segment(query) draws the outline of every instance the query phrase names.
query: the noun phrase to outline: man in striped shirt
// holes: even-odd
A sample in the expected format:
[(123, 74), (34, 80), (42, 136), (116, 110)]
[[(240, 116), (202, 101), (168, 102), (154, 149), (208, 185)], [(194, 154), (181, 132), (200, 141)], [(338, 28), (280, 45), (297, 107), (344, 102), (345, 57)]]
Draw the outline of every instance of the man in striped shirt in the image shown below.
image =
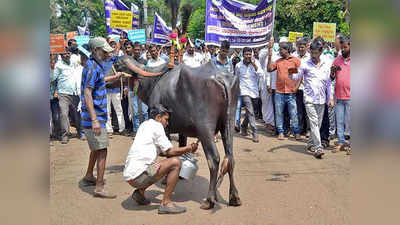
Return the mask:
[[(83, 180), (83, 182), (89, 185), (96, 185), (94, 192), (94, 197), (111, 198), (115, 198), (116, 195), (109, 193), (104, 190), (104, 182), (103, 178), (105, 169), (105, 165), (107, 153), (107, 148), (109, 144), (106, 128), (107, 116), (107, 101), (106, 82), (118, 79), (121, 77), (122, 73), (118, 73), (114, 75), (105, 77), (105, 70), (103, 64), (107, 58), (109, 53), (115, 50), (106, 42), (105, 38), (97, 37), (90, 40), (89, 45), (92, 51), (92, 56), (87, 62), (82, 73), (81, 98), (82, 104), (81, 121), (81, 125), (86, 135), (90, 150), (91, 150), (87, 172)], [(97, 179), (93, 175), (93, 168), (97, 160)]]

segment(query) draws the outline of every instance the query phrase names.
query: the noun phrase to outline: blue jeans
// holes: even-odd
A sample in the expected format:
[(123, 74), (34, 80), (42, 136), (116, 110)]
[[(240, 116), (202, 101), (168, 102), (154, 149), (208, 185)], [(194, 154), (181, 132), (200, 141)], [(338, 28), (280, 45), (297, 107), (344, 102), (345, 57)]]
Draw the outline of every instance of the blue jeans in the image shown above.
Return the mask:
[[(148, 119), (148, 106), (141, 101), (138, 97), (139, 96), (134, 96), (133, 92), (129, 92), (132, 106), (133, 118), (132, 116), (133, 125), (133, 129), (136, 133), (138, 129), (140, 124), (144, 121)], [(139, 104), (141, 107), (141, 114), (140, 116), (139, 108)]]
[(237, 128), (238, 127), (240, 127), (241, 121), (240, 122), (241, 118), (241, 114), (242, 100), (242, 96), (238, 96), (238, 99), (236, 112), (235, 119)]
[(275, 100), (276, 122), (276, 127), (279, 134), (283, 134), (284, 132), (283, 126), (284, 116), (284, 109), (286, 104), (288, 105), (288, 109), (290, 118), (290, 124), (294, 133), (299, 134), (300, 132), (298, 124), (297, 106), (296, 101), (296, 95), (294, 94), (289, 94), (275, 93)]
[(336, 107), (336, 115), (337, 129), (337, 133), (339, 141), (339, 144), (345, 144), (345, 139), (344, 135), (345, 129), (349, 131), (350, 131), (350, 111), (351, 109), (350, 104), (350, 100), (337, 100)]

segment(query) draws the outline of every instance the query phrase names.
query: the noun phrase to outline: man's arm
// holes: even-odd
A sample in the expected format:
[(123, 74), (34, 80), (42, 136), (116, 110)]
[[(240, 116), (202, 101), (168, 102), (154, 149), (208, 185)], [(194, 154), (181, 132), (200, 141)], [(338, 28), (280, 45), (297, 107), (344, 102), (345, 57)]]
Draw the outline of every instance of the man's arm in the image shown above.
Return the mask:
[(87, 87), (84, 90), (84, 95), (85, 103), (90, 115), (90, 117), (92, 121), (92, 129), (96, 136), (99, 136), (101, 131), (100, 128), (101, 128), (100, 123), (97, 119), (97, 116), (94, 109), (92, 94), (93, 88)]
[(176, 147), (168, 149), (163, 155), (167, 156), (165, 157), (179, 156), (187, 152), (191, 152), (194, 153), (197, 149), (198, 145), (195, 143), (191, 143), (193, 144), (183, 147)]

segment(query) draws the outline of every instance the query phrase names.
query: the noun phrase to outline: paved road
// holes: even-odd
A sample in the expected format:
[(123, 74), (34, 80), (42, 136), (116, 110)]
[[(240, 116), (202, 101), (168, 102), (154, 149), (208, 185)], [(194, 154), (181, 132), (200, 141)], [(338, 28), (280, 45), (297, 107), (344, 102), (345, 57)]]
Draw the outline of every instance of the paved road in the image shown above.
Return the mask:
[[(219, 202), (214, 210), (206, 211), (200, 209), (200, 203), (206, 196), (208, 188), (209, 172), (203, 151), (200, 146), (198, 157), (200, 168), (195, 178), (189, 181), (181, 180), (178, 184), (172, 200), (183, 206), (187, 207), (188, 211), (184, 214), (178, 215), (158, 215), (157, 210), (162, 198), (163, 189), (160, 184), (151, 186), (145, 196), (152, 200), (152, 204), (148, 206), (138, 206), (130, 197), (133, 188), (123, 181), (122, 173), (126, 155), (133, 139), (116, 135), (110, 140), (111, 146), (109, 150), (105, 177), (108, 189), (118, 195), (117, 199), (110, 200), (92, 198), (93, 187), (85, 187), (79, 184), (81, 177), (85, 174), (89, 153), (87, 142), (72, 138), (68, 145), (55, 144), (50, 150), (50, 184), (51, 224), (62, 224), (71, 225), (84, 224), (107, 225), (158, 224), (162, 225), (171, 224), (194, 224), (221, 225), (225, 224), (240, 225), (266, 224), (283, 225), (323, 225), (327, 224), (338, 225), (349, 224), (349, 212), (350, 193), (349, 189), (350, 165), (350, 157), (343, 152), (334, 154), (327, 152), (323, 160), (318, 160), (304, 151), (305, 143), (290, 139), (278, 142), (275, 137), (271, 137), (260, 127), (260, 143), (254, 143), (249, 139), (236, 135), (234, 139), (234, 155), (236, 160), (235, 177), (239, 192), (243, 205), (239, 207), (227, 207), (229, 184), (229, 180), (227, 175), (219, 190)], [(217, 144), (222, 160), (224, 153), (221, 140)], [(173, 141), (175, 147), (177, 142)]]

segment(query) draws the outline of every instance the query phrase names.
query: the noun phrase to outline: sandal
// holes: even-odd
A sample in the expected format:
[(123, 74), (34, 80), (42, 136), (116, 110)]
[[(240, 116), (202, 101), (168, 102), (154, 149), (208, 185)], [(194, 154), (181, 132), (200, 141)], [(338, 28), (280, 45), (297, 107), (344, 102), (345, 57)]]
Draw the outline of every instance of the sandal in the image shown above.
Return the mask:
[(145, 196), (140, 193), (138, 189), (136, 189), (133, 193), (131, 197), (132, 197), (132, 199), (136, 201), (139, 205), (149, 205), (151, 202), (145, 198)]

